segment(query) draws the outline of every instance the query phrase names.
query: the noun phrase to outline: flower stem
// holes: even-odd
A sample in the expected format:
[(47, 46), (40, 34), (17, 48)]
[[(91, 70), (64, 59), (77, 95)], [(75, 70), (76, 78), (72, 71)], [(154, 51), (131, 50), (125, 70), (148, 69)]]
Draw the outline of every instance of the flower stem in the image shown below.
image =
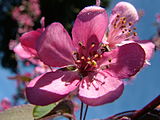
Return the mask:
[(139, 110), (135, 111), (135, 112), (132, 117), (132, 119), (135, 119), (133, 120), (137, 119), (147, 113), (152, 110), (160, 104), (160, 95), (158, 96), (152, 101), (143, 108)]
[(81, 102), (81, 106), (80, 115), (80, 120), (82, 120), (83, 107), (83, 102)]
[(86, 119), (86, 117), (88, 109), (88, 105), (86, 105), (85, 113), (83, 119), (84, 120)]

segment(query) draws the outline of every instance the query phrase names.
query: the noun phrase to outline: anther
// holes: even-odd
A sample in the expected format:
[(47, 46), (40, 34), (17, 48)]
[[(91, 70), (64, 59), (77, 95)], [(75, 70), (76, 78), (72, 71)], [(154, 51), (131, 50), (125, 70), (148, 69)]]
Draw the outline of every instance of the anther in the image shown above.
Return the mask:
[(129, 26), (133, 25), (132, 24), (132, 22), (129, 22)]
[(85, 60), (85, 56), (82, 56), (81, 59), (84, 60)]
[(131, 32), (131, 29), (128, 29), (128, 32)]
[(95, 54), (94, 57), (95, 58), (99, 57), (99, 54)]
[(119, 18), (121, 16), (119, 14), (115, 17)]
[(122, 24), (125, 24), (127, 22), (124, 20), (123, 19)]
[(78, 45), (84, 49), (85, 49), (85, 45), (84, 47), (82, 42), (79, 42)]
[(92, 43), (91, 46), (92, 48), (95, 47), (95, 43)]
[(133, 30), (136, 30), (136, 27), (133, 27)]
[(110, 62), (113, 60), (109, 59), (107, 60)]
[(137, 36), (137, 33), (135, 32), (132, 33), (134, 34), (132, 35)]
[(81, 60), (77, 60), (74, 62), (78, 63), (81, 63)]
[(126, 19), (126, 17), (122, 17), (122, 20), (125, 21)]
[(86, 59), (89, 61), (92, 59), (89, 57)]

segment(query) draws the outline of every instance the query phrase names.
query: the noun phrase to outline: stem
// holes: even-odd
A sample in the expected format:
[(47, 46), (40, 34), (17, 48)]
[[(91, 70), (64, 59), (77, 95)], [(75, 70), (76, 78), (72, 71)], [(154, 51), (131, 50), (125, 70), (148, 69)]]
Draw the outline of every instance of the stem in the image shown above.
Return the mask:
[(83, 119), (84, 120), (86, 119), (86, 117), (88, 109), (88, 105), (86, 105), (85, 113)]
[(83, 102), (81, 102), (81, 107), (80, 116), (80, 120), (82, 120), (83, 107)]
[(96, 0), (96, 6), (100, 6), (101, 1), (100, 0)]
[(143, 108), (140, 110), (135, 111), (135, 112), (132, 117), (132, 119), (136, 119), (142, 116), (150, 111), (151, 111), (160, 104), (160, 95), (158, 96), (152, 101)]

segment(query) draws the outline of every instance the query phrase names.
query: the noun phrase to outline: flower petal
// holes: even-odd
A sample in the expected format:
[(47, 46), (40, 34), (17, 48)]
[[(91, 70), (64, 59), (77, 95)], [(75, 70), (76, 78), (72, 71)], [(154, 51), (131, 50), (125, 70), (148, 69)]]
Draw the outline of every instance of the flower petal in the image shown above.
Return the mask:
[(118, 44), (122, 42), (123, 41), (128, 40), (132, 39), (131, 40), (136, 38), (136, 32), (134, 32), (135, 29), (134, 24), (138, 21), (139, 17), (137, 12), (133, 5), (127, 2), (120, 2), (113, 8), (110, 18), (109, 27), (109, 31), (108, 35), (106, 39), (105, 40), (105, 37), (103, 41), (107, 41), (110, 47), (113, 48)]
[(135, 43), (130, 43), (121, 46), (114, 50), (105, 54), (104, 63), (103, 62), (102, 66), (107, 65), (109, 66), (104, 70), (109, 73), (113, 76), (122, 79), (129, 78), (134, 75), (143, 67), (145, 60), (145, 52), (144, 50), (139, 44)]
[(92, 83), (91, 82), (89, 86), (87, 82), (89, 78), (84, 78), (84, 79), (79, 88), (79, 97), (81, 100), (83, 102), (88, 105), (95, 106), (104, 104), (112, 102), (120, 97), (123, 91), (124, 87), (123, 82), (120, 80), (111, 76), (108, 74), (102, 71), (99, 71), (94, 77)]
[(129, 23), (130, 22), (134, 23), (138, 21), (139, 17), (138, 13), (134, 6), (131, 4), (127, 2), (119, 2), (119, 4), (118, 2), (114, 8), (113, 8), (110, 18), (110, 25), (116, 18), (118, 14), (120, 17), (125, 17), (126, 18), (126, 22)]
[(91, 6), (83, 9), (78, 15), (75, 21), (72, 31), (72, 36), (74, 45), (78, 48), (79, 48), (79, 43), (82, 43), (83, 46), (90, 47), (91, 44), (94, 43), (99, 45), (99, 42), (101, 42), (107, 27), (108, 23), (108, 19), (106, 11), (102, 8), (97, 6)]
[(37, 105), (46, 105), (50, 104), (54, 102), (56, 102), (64, 97), (70, 93), (68, 92), (70, 92), (77, 88), (78, 82), (79, 82), (79, 78), (76, 72), (66, 71), (56, 70), (58, 71), (53, 72), (49, 72), (40, 76), (37, 77), (30, 82), (26, 89), (26, 93), (27, 99), (28, 99), (30, 103)]
[(60, 23), (53, 23), (47, 27), (45, 31), (40, 38), (37, 44), (37, 48), (38, 54), (40, 58), (45, 64), (55, 67), (62, 67), (68, 65), (73, 65), (74, 63), (73, 59), (73, 55), (74, 47), (73, 47), (71, 39), (68, 33)]
[(29, 52), (24, 50), (24, 49), (21, 44), (20, 42), (17, 46), (16, 44), (16, 47), (13, 49), (16, 54), (21, 58), (23, 59), (27, 59), (33, 57), (33, 56), (34, 55)]
[(25, 50), (31, 54), (35, 55), (36, 56), (37, 56), (37, 52), (35, 48), (36, 46), (35, 47), (37, 40), (38, 40), (40, 36), (43, 31), (43, 29), (36, 29), (38, 30), (28, 32), (23, 34), (20, 38), (20, 41), (22, 46)]
[(135, 42), (140, 44), (143, 49), (144, 49), (146, 56), (146, 61), (149, 62), (154, 53), (155, 47), (154, 43), (150, 40), (136, 40)]

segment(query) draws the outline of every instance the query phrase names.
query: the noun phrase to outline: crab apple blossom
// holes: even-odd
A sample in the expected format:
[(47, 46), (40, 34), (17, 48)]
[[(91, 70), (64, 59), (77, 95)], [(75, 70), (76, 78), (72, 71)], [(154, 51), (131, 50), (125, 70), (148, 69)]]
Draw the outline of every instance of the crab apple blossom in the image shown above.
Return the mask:
[(135, 43), (131, 43), (123, 45), (111, 51), (106, 51), (102, 42), (103, 37), (106, 31), (108, 24), (108, 17), (106, 12), (103, 8), (95, 6), (91, 6), (83, 9), (78, 15), (74, 23), (72, 31), (72, 40), (68, 33), (60, 23), (53, 23), (47, 27), (38, 40), (37, 39), (36, 45), (38, 55), (42, 62), (52, 67), (60, 67), (56, 71), (48, 72), (37, 77), (32, 80), (28, 85), (26, 89), (26, 96), (30, 103), (38, 105), (46, 105), (51, 103), (56, 102), (61, 99), (73, 92), (77, 91), (78, 96), (81, 101), (89, 105), (94, 106), (100, 105), (112, 102), (121, 96), (124, 86), (122, 79), (128, 78), (136, 74), (142, 67), (144, 63), (145, 57), (145, 53), (143, 48), (139, 44)]
[(7, 98), (3, 98), (0, 103), (0, 112), (10, 108), (11, 107), (12, 107), (10, 100)]
[(139, 20), (139, 16), (137, 11), (133, 5), (127, 2), (119, 2), (113, 9), (111, 14), (109, 18), (109, 22), (107, 34), (104, 36), (103, 41), (106, 45), (108, 49), (113, 49), (121, 45), (128, 43), (135, 42), (139, 44), (144, 48), (146, 56), (146, 64), (148, 64), (151, 57), (154, 52), (154, 50), (155, 46), (151, 40), (139, 40), (139, 36), (138, 38), (136, 31), (135, 33), (136, 27), (133, 25)]

